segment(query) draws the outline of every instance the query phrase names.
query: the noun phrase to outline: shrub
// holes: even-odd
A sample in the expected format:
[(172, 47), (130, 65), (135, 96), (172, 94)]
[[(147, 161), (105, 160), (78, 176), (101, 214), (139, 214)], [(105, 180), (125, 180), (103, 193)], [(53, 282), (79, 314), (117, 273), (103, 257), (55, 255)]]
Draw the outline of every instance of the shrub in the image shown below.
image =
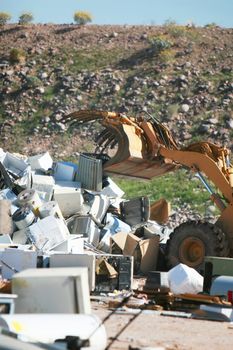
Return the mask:
[(41, 80), (35, 76), (27, 76), (26, 78), (26, 82), (25, 87), (28, 88), (35, 88), (41, 86)]
[(0, 12), (0, 26), (2, 26), (6, 24), (11, 18), (11, 15), (5, 12)]
[(19, 18), (19, 24), (21, 25), (28, 24), (33, 21), (34, 17), (33, 17), (32, 13), (26, 12), (24, 13), (22, 13)]
[(23, 63), (25, 60), (26, 55), (24, 50), (17, 48), (13, 48), (12, 50), (11, 48), (10, 55), (10, 62), (13, 63)]
[(169, 26), (177, 26), (177, 22), (174, 20), (170, 18), (166, 20), (165, 19), (164, 26), (168, 27), (167, 26), (171, 27)]
[(159, 53), (170, 48), (172, 46), (172, 42), (167, 39), (163, 36), (156, 36), (158, 37), (153, 37), (149, 39), (149, 41), (151, 45), (153, 50), (157, 53)]
[(214, 22), (210, 23), (209, 23), (204, 26), (206, 28), (215, 28), (219, 26)]
[(88, 23), (92, 22), (92, 15), (90, 13), (82, 11), (79, 11), (74, 13), (74, 20), (77, 24), (82, 25), (84, 25)]
[(170, 62), (174, 60), (175, 56), (175, 52), (171, 49), (166, 49), (162, 51), (161, 51), (159, 56), (161, 61), (164, 62)]
[(177, 25), (168, 25), (167, 27), (167, 31), (171, 36), (175, 38), (184, 37), (187, 35), (187, 28), (185, 26)]

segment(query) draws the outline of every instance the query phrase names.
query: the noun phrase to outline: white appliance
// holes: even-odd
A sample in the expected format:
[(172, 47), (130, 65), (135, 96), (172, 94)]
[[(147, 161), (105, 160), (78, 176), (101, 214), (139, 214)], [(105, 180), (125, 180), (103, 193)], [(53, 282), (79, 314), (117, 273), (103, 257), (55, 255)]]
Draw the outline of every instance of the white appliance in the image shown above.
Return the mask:
[(73, 314), (78, 313), (87, 314), (91, 313), (90, 299), (88, 281), (88, 271), (86, 267), (73, 268), (58, 268), (28, 269), (14, 275), (12, 279), (12, 292), (18, 296), (15, 306), (15, 313), (69, 313)]

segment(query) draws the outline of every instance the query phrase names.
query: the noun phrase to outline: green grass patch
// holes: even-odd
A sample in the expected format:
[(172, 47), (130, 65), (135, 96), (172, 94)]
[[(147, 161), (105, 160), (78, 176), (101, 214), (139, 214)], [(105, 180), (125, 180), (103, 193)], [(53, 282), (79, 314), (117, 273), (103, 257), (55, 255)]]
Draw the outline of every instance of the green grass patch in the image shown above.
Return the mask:
[(91, 51), (87, 50), (73, 51), (73, 56), (72, 58), (74, 62), (69, 68), (71, 72), (80, 72), (83, 70), (91, 70), (95, 72), (96, 70), (101, 69), (108, 67), (113, 66), (118, 63), (119, 60), (123, 58), (126, 53), (126, 52), (122, 51), (122, 49), (113, 49), (109, 50), (96, 48)]
[(189, 204), (192, 209), (197, 211), (201, 213), (201, 214), (205, 213), (207, 206), (209, 206), (211, 202), (209, 200), (209, 195), (200, 182), (196, 178), (190, 179), (190, 173), (184, 170), (179, 170), (179, 171), (172, 173), (167, 174), (161, 177), (155, 178), (150, 181), (144, 181), (128, 179), (124, 179), (115, 177), (114, 180), (118, 185), (125, 193), (125, 198), (134, 198), (140, 196), (148, 196), (151, 202), (155, 201), (161, 198), (165, 198), (167, 200), (172, 203), (172, 208), (176, 208), (180, 206), (185, 203)]

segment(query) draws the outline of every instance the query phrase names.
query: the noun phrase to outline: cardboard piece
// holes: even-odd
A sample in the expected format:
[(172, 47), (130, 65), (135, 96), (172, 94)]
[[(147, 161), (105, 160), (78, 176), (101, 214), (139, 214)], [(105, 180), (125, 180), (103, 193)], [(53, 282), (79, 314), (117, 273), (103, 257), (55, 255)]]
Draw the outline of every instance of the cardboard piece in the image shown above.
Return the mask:
[(167, 199), (163, 199), (163, 198), (151, 204), (150, 209), (150, 219), (155, 221), (161, 224), (165, 224), (167, 222), (171, 212), (171, 207), (170, 203), (165, 200)]
[(12, 235), (13, 231), (13, 223), (11, 215), (11, 202), (8, 200), (0, 200), (0, 235), (4, 234), (11, 235)]
[(116, 278), (118, 274), (118, 273), (112, 265), (107, 262), (104, 258), (97, 260), (96, 270), (96, 274), (99, 275), (106, 275), (110, 278)]
[(129, 255), (134, 257), (135, 265), (135, 270), (139, 269), (141, 272), (146, 273), (150, 271), (156, 270), (159, 246), (159, 235), (148, 239), (142, 239), (138, 237), (131, 233), (120, 232), (111, 237), (111, 250), (113, 254), (118, 250), (124, 255)]

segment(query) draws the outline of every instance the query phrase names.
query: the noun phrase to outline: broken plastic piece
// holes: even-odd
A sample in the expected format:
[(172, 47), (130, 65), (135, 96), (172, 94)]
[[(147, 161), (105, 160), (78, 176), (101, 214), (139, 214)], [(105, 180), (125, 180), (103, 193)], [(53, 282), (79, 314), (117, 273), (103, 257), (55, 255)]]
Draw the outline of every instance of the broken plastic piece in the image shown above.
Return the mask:
[(48, 170), (52, 168), (53, 162), (52, 158), (51, 157), (47, 151), (46, 153), (33, 156), (32, 156), (28, 158), (28, 162), (31, 166), (32, 170), (41, 170), (46, 172)]
[(58, 204), (56, 201), (49, 201), (51, 202), (46, 202), (42, 204), (39, 208), (39, 212), (40, 218), (43, 218), (49, 216), (54, 216), (55, 218), (64, 219)]
[(203, 277), (194, 269), (184, 264), (179, 264), (173, 268), (168, 272), (168, 276), (169, 284), (171, 291), (175, 294), (179, 294), (188, 293), (197, 294), (203, 290)]
[(57, 219), (53, 216), (49, 216), (40, 220), (33, 224), (29, 228), (29, 233), (30, 231), (29, 237), (31, 241), (35, 246), (37, 250), (48, 251), (66, 240), (69, 236), (69, 231), (63, 220)]
[(104, 186), (101, 192), (101, 194), (105, 195), (111, 198), (121, 198), (124, 194), (124, 193), (116, 184), (110, 177), (107, 177), (104, 181)]
[(91, 206), (91, 208), (89, 212), (90, 215), (96, 219), (100, 224), (104, 217), (105, 216), (110, 204), (110, 201), (108, 197), (104, 195), (95, 195), (94, 200)]
[(49, 201), (52, 199), (53, 192), (54, 188), (55, 181), (53, 177), (44, 175), (33, 174), (32, 177), (32, 188), (37, 191), (46, 192), (46, 200)]
[(58, 162), (55, 164), (54, 171), (54, 177), (56, 181), (73, 181), (75, 177), (78, 167), (76, 164), (67, 162)]
[(72, 215), (76, 214), (80, 212), (84, 201), (83, 199), (82, 192), (80, 187), (62, 187), (58, 185), (55, 185), (53, 199), (57, 202), (62, 213), (64, 217), (68, 217)]

